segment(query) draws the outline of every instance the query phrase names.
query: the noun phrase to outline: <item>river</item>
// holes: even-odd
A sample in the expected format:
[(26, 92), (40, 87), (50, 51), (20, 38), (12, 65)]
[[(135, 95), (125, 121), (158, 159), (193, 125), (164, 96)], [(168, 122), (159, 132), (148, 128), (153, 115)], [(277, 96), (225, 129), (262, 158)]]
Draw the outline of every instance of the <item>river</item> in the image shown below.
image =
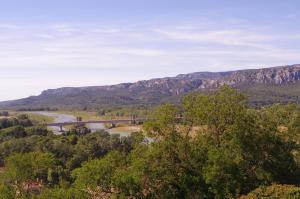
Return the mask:
[[(54, 123), (75, 122), (76, 122), (76, 116), (72, 115), (59, 113), (53, 112), (33, 112), (35, 113), (46, 116), (53, 117), (54, 119)], [(102, 124), (98, 124), (94, 123), (96, 124), (86, 124), (87, 128), (91, 129), (92, 132), (94, 132), (98, 130), (105, 130), (111, 134), (119, 134), (122, 136), (127, 136), (131, 134), (127, 132), (117, 131), (113, 129), (108, 129)], [(56, 134), (60, 134), (60, 128), (58, 127), (48, 127)], [(65, 130), (67, 129), (62, 129)]]

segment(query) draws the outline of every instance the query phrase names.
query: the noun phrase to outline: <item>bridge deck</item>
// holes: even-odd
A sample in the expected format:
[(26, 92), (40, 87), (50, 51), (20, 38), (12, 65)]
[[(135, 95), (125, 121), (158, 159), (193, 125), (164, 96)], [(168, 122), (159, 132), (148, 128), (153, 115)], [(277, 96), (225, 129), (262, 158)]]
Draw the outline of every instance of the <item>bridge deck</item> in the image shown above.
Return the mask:
[(102, 120), (86, 121), (81, 121), (69, 122), (53, 123), (49, 123), (45, 125), (50, 126), (60, 126), (73, 125), (78, 124), (78, 125), (82, 124), (82, 125), (86, 124), (97, 123), (108, 124), (106, 123), (110, 124), (125, 123), (134, 122), (145, 121), (145, 119), (133, 119), (135, 120), (129, 119), (124, 119), (122, 120)]

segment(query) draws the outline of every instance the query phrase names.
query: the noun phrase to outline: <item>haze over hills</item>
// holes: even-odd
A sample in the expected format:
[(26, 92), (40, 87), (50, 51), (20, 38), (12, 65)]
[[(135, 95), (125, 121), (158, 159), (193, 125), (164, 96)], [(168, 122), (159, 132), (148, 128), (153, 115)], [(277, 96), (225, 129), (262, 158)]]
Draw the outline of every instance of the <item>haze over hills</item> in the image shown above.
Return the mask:
[(300, 103), (300, 64), (296, 65), (292, 65), (258, 69), (254, 69), (224, 72), (199, 72), (187, 74), (181, 74), (175, 77), (170, 77), (139, 81), (135, 83), (126, 83), (108, 86), (78, 87), (70, 87), (45, 90), (38, 96), (32, 96), (27, 98), (11, 101), (1, 102), (0, 107), (5, 108), (13, 108), (17, 109), (24, 108), (37, 108), (41, 107), (60, 108), (88, 108), (131, 105), (153, 105), (165, 102), (178, 102), (182, 96), (192, 91), (207, 91), (215, 89), (223, 85), (228, 85), (238, 89), (248, 95), (250, 102), (255, 105), (264, 105), (279, 102), (285, 103), (292, 102)]

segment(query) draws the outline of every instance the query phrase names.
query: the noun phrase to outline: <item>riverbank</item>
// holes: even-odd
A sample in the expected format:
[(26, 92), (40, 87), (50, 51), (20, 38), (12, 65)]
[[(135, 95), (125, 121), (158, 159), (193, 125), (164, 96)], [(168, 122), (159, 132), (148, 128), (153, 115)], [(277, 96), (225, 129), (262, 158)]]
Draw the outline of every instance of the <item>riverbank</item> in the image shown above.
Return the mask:
[(118, 126), (114, 128), (111, 128), (110, 131), (113, 132), (124, 132), (128, 133), (139, 132), (143, 130), (143, 129), (142, 125), (137, 125), (133, 126), (128, 125), (126, 126)]
[[(79, 117), (84, 121), (93, 120), (103, 120), (112, 119), (110, 118), (97, 116), (97, 112), (72, 111), (61, 111), (59, 112), (25, 112), (33, 118), (35, 118), (43, 123), (50, 123), (55, 122), (59, 123), (70, 122), (75, 122), (78, 116)], [(137, 132), (142, 130), (142, 125), (122, 124), (120, 124), (113, 128), (108, 128), (103, 124), (87, 124), (87, 128), (91, 129), (93, 131), (101, 130), (105, 130), (112, 134), (119, 134), (125, 136), (129, 135), (134, 132)], [(58, 134), (60, 133), (59, 131), (59, 127), (49, 127), (51, 130)], [(68, 131), (70, 127), (71, 126), (64, 126), (63, 130)], [(112, 118), (115, 119), (124, 119), (126, 118), (121, 118), (117, 117), (119, 118)]]
[(55, 121), (55, 117), (51, 116), (43, 115), (37, 112), (36, 113), (34, 112), (26, 112), (26, 113), (32, 121), (34, 121), (38, 123), (53, 123)]
[(83, 121), (92, 120), (101, 120), (122, 119), (130, 119), (130, 117), (110, 116), (99, 116), (97, 112), (89, 111), (56, 111), (56, 113), (66, 114), (68, 115), (72, 115), (76, 117), (81, 117)]
[[(113, 119), (117, 120), (124, 119), (131, 119), (128, 117), (117, 117), (105, 116), (101, 116), (97, 115), (97, 112), (85, 111), (58, 111), (57, 113), (72, 115), (76, 117), (82, 117), (80, 118), (84, 121), (93, 120), (108, 120)], [(123, 132), (126, 133), (131, 133), (135, 132), (142, 131), (142, 125), (135, 125), (129, 124), (123, 123), (125, 124), (118, 124), (116, 127), (110, 128), (105, 125), (104, 126), (106, 130), (108, 130), (113, 133)]]

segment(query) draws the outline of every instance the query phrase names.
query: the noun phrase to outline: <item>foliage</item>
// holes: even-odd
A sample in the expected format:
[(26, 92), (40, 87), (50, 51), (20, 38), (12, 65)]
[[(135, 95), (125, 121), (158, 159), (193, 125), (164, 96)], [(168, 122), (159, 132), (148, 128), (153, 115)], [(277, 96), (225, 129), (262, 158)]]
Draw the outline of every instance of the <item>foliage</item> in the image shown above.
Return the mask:
[(262, 186), (258, 188), (251, 192), (246, 196), (241, 197), (241, 199), (251, 199), (266, 198), (264, 199), (271, 198), (279, 198), (277, 199), (284, 198), (293, 199), (300, 198), (300, 189), (298, 186), (290, 185), (283, 185), (273, 184), (275, 185), (267, 186)]
[[(80, 133), (71, 133), (64, 135), (53, 135), (42, 126), (24, 127), (17, 122), (14, 126), (0, 130), (0, 155), (5, 167), (4, 171), (1, 175), (0, 192), (11, 198), (10, 194), (15, 193), (15, 185), (38, 178), (44, 180), (43, 190), (27, 197), (36, 198), (142, 198), (148, 199), (165, 198), (185, 198), (189, 199), (216, 198), (237, 198), (244, 194), (247, 198), (276, 197), (298, 197), (299, 171), (299, 145), (300, 113), (298, 106), (294, 105), (275, 105), (259, 109), (253, 109), (248, 106), (245, 97), (236, 91), (227, 87), (223, 87), (217, 91), (206, 95), (199, 93), (192, 93), (184, 98), (181, 105), (164, 104), (156, 109), (143, 126), (148, 136), (144, 137), (143, 133), (135, 133), (127, 137), (121, 137), (117, 135), (111, 135), (105, 131)], [(269, 186), (274, 183), (295, 185), (277, 185)]]
[(5, 183), (1, 183), (0, 186), (0, 199), (14, 199), (15, 197), (15, 192), (12, 186), (10, 186)]
[(14, 126), (18, 124), (19, 124), (17, 119), (15, 118), (2, 118), (4, 119), (0, 119), (0, 129), (3, 129)]
[(37, 196), (37, 199), (74, 199), (88, 199), (87, 194), (86, 194), (75, 189), (67, 188), (60, 188), (56, 187), (54, 188), (49, 188), (43, 189), (41, 193)]
[(77, 179), (75, 181), (75, 186), (77, 186), (85, 188), (95, 188), (98, 186), (102, 187), (105, 190), (109, 191), (110, 189), (111, 181), (110, 181), (114, 173), (118, 167), (123, 166), (126, 164), (126, 156), (119, 152), (111, 152), (103, 158), (98, 160), (93, 160), (89, 161), (82, 165), (82, 167), (73, 171), (73, 177)]
[(27, 180), (32, 180), (37, 178), (42, 180), (47, 181), (48, 173), (49, 170), (54, 168), (55, 166), (55, 160), (53, 155), (45, 153), (35, 152), (31, 152), (33, 153), (15, 154), (10, 156), (5, 159), (5, 166), (6, 168), (3, 176), (4, 176), (5, 180), (11, 182), (21, 182)]
[(9, 112), (7, 111), (2, 111), (1, 113), (0, 111), (0, 116), (8, 117), (9, 116)]

